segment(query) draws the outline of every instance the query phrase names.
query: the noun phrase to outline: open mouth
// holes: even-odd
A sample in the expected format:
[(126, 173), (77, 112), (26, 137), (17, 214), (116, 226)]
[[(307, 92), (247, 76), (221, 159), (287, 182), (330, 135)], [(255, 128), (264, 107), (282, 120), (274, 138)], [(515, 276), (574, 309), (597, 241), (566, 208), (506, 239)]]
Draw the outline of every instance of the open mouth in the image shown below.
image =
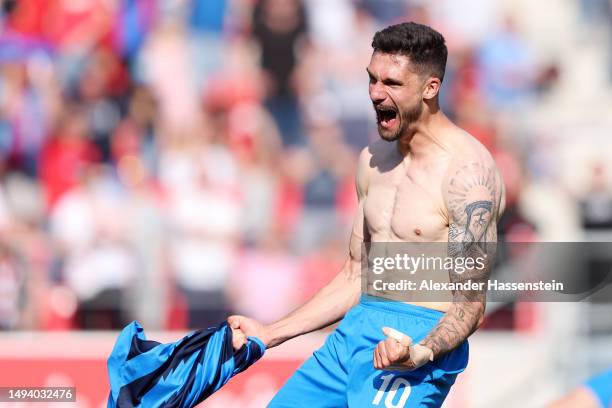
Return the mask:
[(380, 126), (387, 128), (393, 127), (396, 123), (397, 119), (397, 111), (393, 107), (383, 106), (376, 106), (375, 108), (377, 117), (377, 121)]

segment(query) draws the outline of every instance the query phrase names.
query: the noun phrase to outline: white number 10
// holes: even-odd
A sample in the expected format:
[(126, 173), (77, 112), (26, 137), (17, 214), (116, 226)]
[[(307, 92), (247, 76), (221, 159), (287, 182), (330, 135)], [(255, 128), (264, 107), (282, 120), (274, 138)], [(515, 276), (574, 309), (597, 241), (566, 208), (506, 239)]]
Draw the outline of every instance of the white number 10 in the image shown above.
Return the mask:
[[(389, 388), (389, 384), (394, 377), (394, 374), (389, 374), (381, 377), (383, 381), (371, 404), (378, 406), (383, 398), (383, 396), (387, 391), (387, 395), (385, 399), (385, 408), (403, 408), (411, 392), (411, 386), (408, 380), (401, 377), (397, 377)], [(398, 402), (393, 404), (398, 388), (403, 385), (404, 387)]]

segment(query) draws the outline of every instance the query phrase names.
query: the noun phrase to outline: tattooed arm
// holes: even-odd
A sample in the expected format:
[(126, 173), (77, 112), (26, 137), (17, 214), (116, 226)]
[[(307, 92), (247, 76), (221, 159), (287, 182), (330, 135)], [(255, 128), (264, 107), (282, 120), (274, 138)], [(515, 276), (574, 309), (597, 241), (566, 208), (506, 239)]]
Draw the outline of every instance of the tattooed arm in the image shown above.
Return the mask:
[(479, 327), (484, 317), (487, 282), (494, 257), (495, 245), (497, 238), (497, 222), (501, 199), (502, 183), (493, 163), (486, 163), (474, 161), (450, 167), (448, 181), (443, 185), (449, 220), (448, 255), (452, 257), (475, 258), (485, 257), (484, 268), (469, 269), (462, 273), (449, 271), (450, 281), (457, 283), (470, 281), (474, 283), (482, 283), (482, 290), (458, 290), (453, 292), (453, 302), (446, 313), (421, 344), (433, 351), (433, 358), (437, 358), (452, 350), (459, 345)]
[(443, 355), (458, 346), (479, 327), (483, 319), (486, 300), (486, 285), (493, 260), (497, 237), (496, 222), (503, 206), (503, 190), (501, 180), (493, 163), (485, 163), (481, 161), (465, 161), (459, 165), (451, 166), (443, 186), (445, 199), (449, 214), (448, 255), (459, 258), (485, 258), (483, 263), (474, 262), (474, 266), (484, 264), (483, 268), (466, 269), (462, 274), (449, 271), (450, 281), (454, 283), (482, 283), (482, 290), (453, 291), (453, 304), (432, 330), (419, 344), (412, 344), (412, 340), (406, 335), (386, 326), (383, 331), (387, 338), (379, 343), (374, 351), (373, 362), (375, 368), (387, 370), (413, 370)]

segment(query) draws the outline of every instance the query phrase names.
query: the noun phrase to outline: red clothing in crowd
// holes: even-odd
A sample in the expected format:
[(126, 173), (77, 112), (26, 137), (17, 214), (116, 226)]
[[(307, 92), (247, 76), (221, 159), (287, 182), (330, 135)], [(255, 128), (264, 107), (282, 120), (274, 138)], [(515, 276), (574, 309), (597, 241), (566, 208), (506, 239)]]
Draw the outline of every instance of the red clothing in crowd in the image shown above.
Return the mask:
[(99, 160), (100, 155), (96, 147), (88, 140), (83, 138), (79, 139), (73, 138), (52, 137), (43, 149), (40, 158), (40, 178), (46, 194), (46, 199), (47, 209), (51, 209), (62, 195), (77, 184), (84, 171), (88, 165)]

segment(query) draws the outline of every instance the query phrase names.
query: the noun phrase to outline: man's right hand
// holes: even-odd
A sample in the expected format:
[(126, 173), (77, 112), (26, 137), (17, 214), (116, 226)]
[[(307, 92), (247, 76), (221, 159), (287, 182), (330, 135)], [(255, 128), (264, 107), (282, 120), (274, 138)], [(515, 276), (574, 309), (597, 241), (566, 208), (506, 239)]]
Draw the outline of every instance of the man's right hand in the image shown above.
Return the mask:
[(227, 318), (228, 325), (233, 329), (239, 329), (247, 336), (253, 336), (259, 338), (264, 344), (268, 349), (272, 340), (269, 328), (255, 320), (244, 316), (238, 315), (234, 315)]

